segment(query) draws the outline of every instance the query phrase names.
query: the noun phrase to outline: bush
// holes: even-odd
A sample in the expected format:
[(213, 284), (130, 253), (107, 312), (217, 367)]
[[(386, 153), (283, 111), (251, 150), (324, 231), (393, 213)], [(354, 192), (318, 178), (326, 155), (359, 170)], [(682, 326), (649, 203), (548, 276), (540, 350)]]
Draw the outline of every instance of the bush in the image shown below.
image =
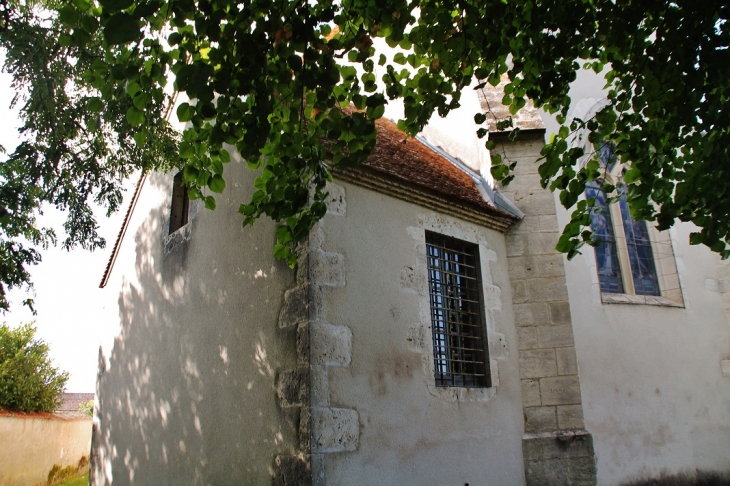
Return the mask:
[(61, 403), (64, 390), (69, 374), (53, 367), (48, 354), (49, 347), (42, 340), (34, 339), (36, 329), (29, 323), (13, 330), (3, 323), (0, 327), (0, 408), (30, 412), (53, 412)]
[(89, 416), (93, 416), (93, 414), (94, 400), (92, 399), (87, 401), (79, 403), (79, 411), (84, 413)]

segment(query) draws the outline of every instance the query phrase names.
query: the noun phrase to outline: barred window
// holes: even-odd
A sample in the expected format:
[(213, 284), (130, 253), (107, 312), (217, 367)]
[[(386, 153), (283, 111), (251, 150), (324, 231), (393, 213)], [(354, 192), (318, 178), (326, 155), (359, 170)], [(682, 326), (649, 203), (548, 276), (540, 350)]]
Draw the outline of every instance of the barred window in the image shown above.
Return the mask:
[(433, 346), (435, 382), (437, 386), (452, 387), (491, 387), (483, 307), (483, 302), (478, 249), (477, 245), (433, 233), (427, 232), (426, 237), (428, 274)]

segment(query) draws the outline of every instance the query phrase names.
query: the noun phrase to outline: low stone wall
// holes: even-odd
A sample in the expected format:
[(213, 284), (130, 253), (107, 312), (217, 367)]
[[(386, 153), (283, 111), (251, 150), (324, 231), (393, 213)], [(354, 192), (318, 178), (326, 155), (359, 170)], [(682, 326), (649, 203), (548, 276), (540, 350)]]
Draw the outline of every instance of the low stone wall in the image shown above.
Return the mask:
[(76, 468), (80, 465), (87, 465), (90, 448), (92, 427), (92, 419), (82, 414), (36, 414), (32, 415), (16, 414), (0, 416), (0, 486), (27, 486), (46, 485), (51, 471), (55, 466), (55, 471), (68, 467)]

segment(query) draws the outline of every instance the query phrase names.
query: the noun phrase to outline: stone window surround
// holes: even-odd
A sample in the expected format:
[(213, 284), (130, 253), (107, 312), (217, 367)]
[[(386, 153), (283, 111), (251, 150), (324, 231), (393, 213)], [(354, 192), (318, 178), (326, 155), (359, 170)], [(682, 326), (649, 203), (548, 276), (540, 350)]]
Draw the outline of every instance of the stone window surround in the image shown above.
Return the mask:
[[(499, 387), (498, 362), (506, 357), (505, 336), (497, 332), (493, 311), (501, 309), (501, 289), (492, 284), (490, 263), (497, 260), (496, 252), (489, 247), (485, 237), (472, 225), (447, 216), (432, 214), (418, 216), (418, 226), (407, 227), (408, 234), (413, 238), (416, 248), (416, 264), (412, 267), (406, 267), (402, 276), (404, 291), (417, 294), (419, 299), (419, 322), (410, 327), (408, 339), (410, 349), (421, 354), (425, 385), (432, 396), (449, 401), (488, 401), (496, 395)], [(448, 387), (436, 386), (434, 379), (434, 364), (431, 323), (431, 317), (427, 275), (427, 255), (425, 237), (426, 230), (474, 244), (478, 247), (481, 270), (484, 313), (491, 379), (491, 387), (478, 388)]]
[[(597, 286), (603, 304), (632, 304), (649, 305), (684, 308), (684, 300), (671, 238), (668, 231), (661, 232), (647, 221), (647, 228), (649, 233), (657, 278), (658, 279), (661, 296), (637, 295), (633, 293), (634, 287), (620, 208), (618, 204), (612, 204), (608, 206), (614, 230), (620, 269), (624, 287), (630, 292), (620, 293), (605, 293), (600, 291), (600, 285), (595, 255), (595, 251), (588, 252), (591, 256), (589, 262), (592, 272), (593, 284)], [(613, 172), (620, 170), (620, 163), (617, 168)]]

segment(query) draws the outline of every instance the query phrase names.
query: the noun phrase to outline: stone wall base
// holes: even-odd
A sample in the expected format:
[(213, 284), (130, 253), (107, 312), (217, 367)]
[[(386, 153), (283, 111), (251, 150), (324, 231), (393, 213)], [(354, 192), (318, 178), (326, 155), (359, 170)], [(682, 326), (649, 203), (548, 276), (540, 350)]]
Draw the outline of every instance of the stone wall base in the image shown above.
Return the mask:
[(274, 473), (273, 486), (311, 486), (312, 482), (312, 475), (310, 455), (299, 454), (301, 455), (284, 455), (276, 457), (274, 465)]
[(528, 434), (523, 437), (523, 450), (526, 482), (526, 486), (596, 486), (596, 464), (593, 445), (592, 435), (584, 430), (577, 430), (536, 434)]

